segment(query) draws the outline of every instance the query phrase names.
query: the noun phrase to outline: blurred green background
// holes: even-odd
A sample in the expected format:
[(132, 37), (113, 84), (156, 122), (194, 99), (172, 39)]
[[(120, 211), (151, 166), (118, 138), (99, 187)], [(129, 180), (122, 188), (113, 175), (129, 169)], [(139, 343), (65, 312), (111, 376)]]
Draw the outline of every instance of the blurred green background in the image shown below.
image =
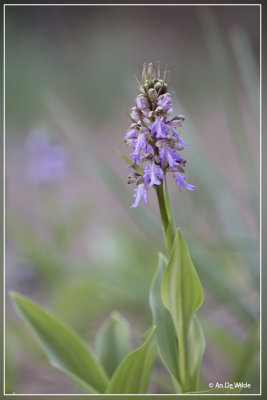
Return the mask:
[[(206, 389), (209, 382), (242, 381), (251, 383), (250, 393), (259, 393), (259, 282), (260, 276), (259, 235), (260, 108), (259, 89), (260, 23), (258, 6), (143, 6), (15, 6), (6, 6), (6, 331), (6, 393), (82, 393), (81, 389), (49, 364), (27, 329), (12, 308), (8, 293), (12, 289), (26, 295), (51, 311), (83, 337), (94, 351), (96, 332), (113, 310), (120, 312), (130, 323), (133, 349), (140, 341), (141, 335), (151, 324), (151, 314), (148, 303), (149, 286), (156, 268), (158, 251), (164, 249), (159, 214), (153, 190), (149, 195), (149, 205), (134, 210), (129, 208), (133, 201), (133, 187), (127, 185), (127, 166), (116, 152), (116, 148), (128, 155), (129, 150), (123, 143), (123, 136), (129, 125), (127, 113), (134, 104), (136, 92), (134, 75), (140, 78), (144, 62), (160, 62), (162, 70), (167, 66), (170, 73), (170, 91), (174, 94), (175, 112), (186, 115), (182, 138), (192, 146), (183, 153), (188, 160), (187, 175), (189, 183), (197, 185), (197, 191), (180, 194), (175, 184), (169, 179), (170, 192), (177, 223), (181, 228), (204, 287), (205, 301), (199, 313), (204, 325), (207, 343), (201, 370), (201, 388)], [(53, 183), (32, 184), (25, 173), (30, 156), (25, 141), (32, 130), (42, 130), (65, 149), (67, 156), (64, 178)], [(157, 358), (149, 389), (150, 393), (172, 393), (173, 389), (166, 370)]]

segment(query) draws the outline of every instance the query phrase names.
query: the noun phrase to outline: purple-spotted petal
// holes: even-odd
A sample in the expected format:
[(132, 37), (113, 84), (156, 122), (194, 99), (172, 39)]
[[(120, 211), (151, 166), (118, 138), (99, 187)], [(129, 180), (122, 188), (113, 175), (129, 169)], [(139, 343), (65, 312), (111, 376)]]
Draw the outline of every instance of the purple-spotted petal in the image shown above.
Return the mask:
[(160, 185), (161, 183), (160, 179), (164, 180), (165, 178), (164, 173), (160, 166), (152, 162), (144, 169), (144, 173), (143, 176), (145, 184), (149, 184), (149, 187), (152, 187), (154, 185)]
[(179, 116), (176, 116), (170, 120), (166, 122), (169, 128), (173, 128), (182, 126), (182, 124), (185, 119), (186, 118), (182, 115), (177, 115)]
[(155, 132), (157, 138), (166, 138), (166, 137), (168, 133), (168, 126), (160, 119), (156, 119), (156, 120), (151, 126), (151, 136), (154, 136)]
[(146, 185), (145, 184), (141, 184), (137, 186), (137, 187), (134, 191), (134, 197), (135, 201), (134, 202), (130, 208), (134, 208), (138, 207), (140, 200), (143, 198), (145, 204), (147, 204), (147, 190), (148, 190)]
[(130, 130), (126, 132), (124, 138), (127, 139), (132, 138), (136, 138), (136, 129), (130, 129)]
[(133, 161), (136, 165), (137, 160), (140, 160), (140, 156), (141, 150), (146, 148), (146, 137), (144, 132), (140, 132), (136, 140), (135, 139), (134, 150), (134, 151), (129, 155), (133, 157)]
[(173, 175), (174, 178), (179, 187), (179, 191), (181, 192), (181, 186), (183, 186), (187, 189), (191, 191), (193, 191), (195, 188), (195, 186), (190, 184), (187, 181), (186, 183), (186, 178), (181, 173), (177, 172), (176, 171)]
[(149, 105), (148, 101), (145, 96), (141, 95), (139, 95), (138, 97), (137, 95), (136, 104), (137, 108), (141, 111), (146, 112), (149, 110)]
[(178, 165), (178, 163), (181, 159), (180, 155), (177, 153), (175, 149), (170, 148), (167, 144), (163, 144), (162, 147), (159, 148), (159, 156), (160, 156), (162, 168), (164, 165), (165, 161), (167, 161), (169, 165), (169, 167), (173, 167), (176, 165)]
[(177, 141), (178, 139), (178, 143), (179, 142), (187, 146), (191, 146), (190, 145), (183, 141), (183, 140), (179, 134)]
[(166, 94), (159, 96), (159, 97), (157, 101), (157, 104), (160, 108), (161, 106), (163, 110), (168, 111), (170, 110), (173, 104), (172, 99), (170, 95), (166, 93)]

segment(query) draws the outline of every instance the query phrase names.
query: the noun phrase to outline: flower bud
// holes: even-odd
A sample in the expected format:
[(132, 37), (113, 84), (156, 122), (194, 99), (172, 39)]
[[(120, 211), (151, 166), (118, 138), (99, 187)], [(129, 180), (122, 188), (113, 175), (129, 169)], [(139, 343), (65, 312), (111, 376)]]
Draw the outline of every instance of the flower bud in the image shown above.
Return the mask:
[(152, 102), (154, 102), (157, 96), (157, 93), (155, 89), (152, 88), (148, 90), (148, 94), (151, 101)]
[(143, 67), (142, 78), (142, 83), (144, 83), (145, 82), (147, 78), (146, 69), (146, 65), (145, 63)]
[(144, 111), (148, 110), (149, 108), (149, 106), (148, 101), (146, 97), (142, 95), (138, 95), (136, 101), (136, 105), (139, 110)]
[(149, 82), (150, 81), (153, 81), (151, 80), (155, 78), (155, 73), (154, 71), (153, 64), (151, 63), (149, 63), (148, 68), (147, 74)]
[(144, 95), (146, 94), (146, 93), (143, 86), (140, 86), (139, 88), (139, 92)]
[(161, 88), (162, 84), (159, 82), (157, 82), (154, 86), (154, 87), (157, 91)]

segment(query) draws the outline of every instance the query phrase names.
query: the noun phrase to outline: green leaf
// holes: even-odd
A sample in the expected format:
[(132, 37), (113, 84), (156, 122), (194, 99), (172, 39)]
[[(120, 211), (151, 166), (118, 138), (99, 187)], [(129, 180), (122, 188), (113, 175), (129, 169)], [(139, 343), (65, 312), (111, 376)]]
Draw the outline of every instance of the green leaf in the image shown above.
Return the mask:
[[(144, 383), (144, 374), (146, 374), (145, 369), (147, 366), (147, 357), (151, 357), (150, 349), (150, 345), (152, 337), (156, 327), (154, 325), (146, 335), (146, 339), (144, 343), (137, 349), (132, 352), (125, 357), (116, 370), (109, 383), (106, 392), (108, 394), (138, 394), (142, 393), (144, 389), (144, 385), (147, 381), (147, 374)], [(151, 364), (151, 358), (148, 363)]]
[(150, 304), (153, 316), (153, 322), (157, 327), (155, 334), (157, 347), (160, 356), (165, 366), (173, 378), (177, 380), (179, 374), (178, 367), (178, 344), (173, 321), (170, 313), (163, 305), (161, 297), (161, 288), (162, 278), (168, 261), (163, 254), (159, 253), (158, 267), (151, 284), (150, 295)]
[(116, 148), (117, 153), (134, 169), (139, 175), (143, 175), (143, 169), (139, 166), (135, 164), (133, 164), (135, 163), (131, 160), (117, 149)]
[(11, 295), (16, 310), (28, 326), (48, 357), (52, 365), (76, 379), (89, 391), (95, 393), (104, 393), (108, 384), (108, 380), (104, 371), (98, 363), (85, 343), (73, 332), (54, 317), (36, 304), (20, 294), (12, 292)]
[(169, 261), (162, 279), (161, 293), (164, 306), (168, 309), (173, 319), (174, 324), (178, 340), (178, 359), (179, 381), (183, 392), (197, 389), (198, 371), (205, 344), (203, 333), (199, 323), (194, 314), (201, 305), (203, 301), (203, 290), (196, 271), (193, 264), (186, 244), (179, 230), (177, 229)]
[(127, 321), (117, 312), (113, 312), (108, 319), (101, 328), (97, 334), (96, 339), (96, 347), (100, 363), (101, 363), (105, 370), (108, 376), (111, 377), (114, 372), (121, 361), (130, 351), (129, 336), (129, 325)]
[(205, 339), (202, 327), (196, 315), (194, 315), (190, 323), (188, 335), (188, 357), (189, 361), (190, 383), (191, 387), (197, 390), (198, 384), (199, 372), (201, 360), (204, 352), (205, 346)]
[(201, 305), (204, 297), (202, 287), (198, 276), (191, 259), (188, 248), (179, 229), (177, 229), (175, 238), (169, 262), (163, 277), (161, 292), (164, 305), (170, 311), (173, 318), (176, 329), (179, 330), (180, 324), (184, 324), (187, 329), (193, 315)]
[(167, 229), (166, 233), (163, 229), (164, 241), (165, 245), (168, 255), (170, 255), (172, 249), (175, 232), (176, 231), (174, 223), (172, 219), (170, 220), (169, 220)]
[[(149, 347), (145, 361), (145, 364), (144, 364), (142, 377), (140, 385), (140, 393), (146, 393), (147, 391), (148, 386), (150, 378), (151, 372), (153, 366), (156, 348), (156, 346), (154, 342), (149, 346)], [(149, 335), (150, 333), (150, 329), (145, 335), (142, 344), (146, 342), (145, 341)]]

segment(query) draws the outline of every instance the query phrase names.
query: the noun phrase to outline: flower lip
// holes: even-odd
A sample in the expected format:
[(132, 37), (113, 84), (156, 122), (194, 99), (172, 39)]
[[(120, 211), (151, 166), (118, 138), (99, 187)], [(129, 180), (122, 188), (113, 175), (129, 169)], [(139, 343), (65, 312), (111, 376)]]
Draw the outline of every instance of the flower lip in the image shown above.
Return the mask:
[(191, 191), (195, 191), (194, 190), (196, 186), (189, 184), (186, 180), (185, 176), (184, 176), (179, 172), (175, 172), (173, 175), (174, 178), (179, 187), (179, 191), (181, 192), (181, 187), (183, 186), (187, 189)]
[(163, 122), (162, 118), (159, 118), (154, 121), (151, 126), (151, 136), (153, 136), (156, 132), (156, 137), (159, 138), (165, 138), (168, 133), (168, 126)]
[(135, 201), (134, 202), (130, 208), (136, 208), (139, 204), (140, 200), (143, 198), (145, 204), (147, 204), (147, 192), (148, 190), (146, 185), (144, 184), (139, 184), (135, 190), (134, 191), (134, 197)]

